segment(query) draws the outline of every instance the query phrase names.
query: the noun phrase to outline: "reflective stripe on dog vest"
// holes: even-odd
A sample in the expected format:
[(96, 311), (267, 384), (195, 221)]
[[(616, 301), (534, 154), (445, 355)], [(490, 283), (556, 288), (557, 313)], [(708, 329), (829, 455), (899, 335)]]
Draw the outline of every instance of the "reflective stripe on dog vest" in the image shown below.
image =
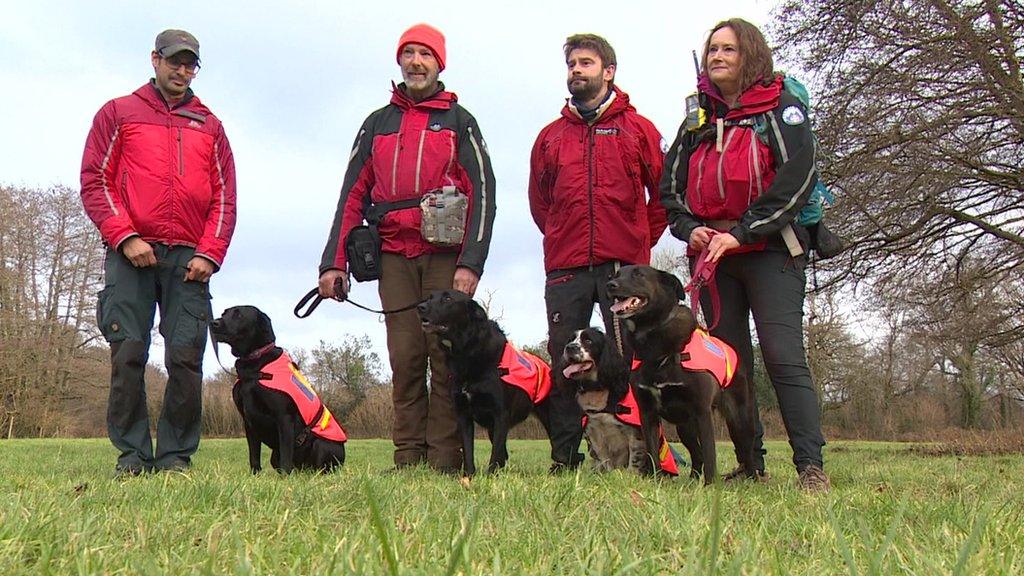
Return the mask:
[[(618, 406), (627, 411), (623, 412), (616, 412), (615, 417), (621, 422), (639, 429), (640, 427), (640, 419), (639, 408), (633, 394), (631, 385), (627, 390), (626, 396), (619, 402)], [(664, 433), (663, 425), (659, 423), (659, 452), (658, 456), (660, 468), (665, 472), (674, 476), (678, 476), (678, 467), (667, 440)], [(586, 425), (586, 415), (584, 415), (584, 428)]]
[[(702, 329), (697, 328), (683, 350), (683, 360), (679, 363), (683, 369), (689, 371), (700, 371), (707, 372), (714, 376), (721, 388), (727, 388), (732, 382), (738, 366), (738, 356), (734, 348), (720, 339), (709, 334)], [(641, 364), (640, 360), (634, 359), (631, 366), (632, 371), (638, 370)]]
[[(285, 393), (290, 397), (297, 408), (304, 422), (314, 434), (327, 440), (343, 442), (347, 440), (347, 436), (340, 425), (312, 388), (306, 378), (292, 361), (287, 353), (282, 353), (279, 358), (263, 367), (260, 371), (270, 375), (270, 379), (260, 379), (260, 385)], [(315, 423), (311, 423), (323, 406), (322, 417)]]
[(550, 366), (540, 358), (528, 352), (517, 350), (510, 342), (506, 342), (502, 357), (498, 366), (502, 381), (524, 390), (534, 403), (538, 404), (548, 397), (552, 383)]

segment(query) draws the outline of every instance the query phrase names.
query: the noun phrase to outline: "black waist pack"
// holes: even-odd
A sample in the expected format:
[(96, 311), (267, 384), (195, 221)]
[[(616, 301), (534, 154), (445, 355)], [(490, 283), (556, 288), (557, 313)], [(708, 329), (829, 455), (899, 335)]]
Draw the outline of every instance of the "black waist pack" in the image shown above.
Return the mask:
[(347, 236), (345, 248), (349, 271), (356, 281), (363, 282), (380, 280), (381, 252), (381, 240), (375, 226), (360, 225), (352, 229)]

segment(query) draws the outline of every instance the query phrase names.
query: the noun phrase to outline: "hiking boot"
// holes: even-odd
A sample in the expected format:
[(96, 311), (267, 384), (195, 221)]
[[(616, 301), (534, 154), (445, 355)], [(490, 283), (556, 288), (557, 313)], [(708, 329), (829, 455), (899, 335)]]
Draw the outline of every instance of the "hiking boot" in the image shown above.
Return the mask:
[[(723, 482), (727, 483), (737, 481), (748, 479), (745, 468), (741, 463), (723, 476)], [(771, 476), (765, 470), (755, 470), (752, 480), (759, 483), (767, 483)]]
[(117, 464), (115, 468), (112, 478), (116, 480), (121, 480), (133, 477), (137, 477), (143, 475), (146, 471), (141, 465), (125, 465)]
[(808, 492), (828, 492), (831, 487), (830, 480), (822, 468), (813, 464), (807, 466), (798, 473), (798, 484), (801, 489)]
[(190, 463), (183, 460), (175, 460), (171, 465), (159, 467), (158, 470), (162, 472), (177, 472), (184, 473), (189, 471), (191, 467)]

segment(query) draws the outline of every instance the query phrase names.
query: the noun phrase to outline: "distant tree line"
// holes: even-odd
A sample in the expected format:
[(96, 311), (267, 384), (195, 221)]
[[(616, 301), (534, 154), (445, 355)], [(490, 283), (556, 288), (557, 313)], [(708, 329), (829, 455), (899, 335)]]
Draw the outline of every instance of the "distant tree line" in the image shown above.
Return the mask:
[[(844, 238), (850, 249), (833, 259), (815, 263), (808, 271), (807, 348), (830, 435), (881, 438), (925, 437), (945, 427), (996, 428), (1021, 426), (1024, 397), (1024, 85), (1020, 64), (1024, 55), (1024, 5), (1016, 0), (786, 0), (776, 9), (766, 30), (776, 46), (776, 62), (811, 88), (821, 174), (838, 198), (826, 221)], [(96, 232), (82, 211), (77, 191), (61, 186), (42, 190), (1, 186), (0, 191), (0, 436), (103, 435), (109, 353), (95, 326), (95, 293), (101, 288), (103, 248)], [(390, 386), (380, 359), (370, 351), (368, 336), (348, 336), (310, 351), (292, 351), (316, 387), (355, 435), (389, 436), (391, 415)], [(207, 377), (204, 425), (209, 433), (239, 435), (242, 429), (230, 400), (231, 377), (222, 373)], [(773, 394), (759, 363), (754, 363), (758, 398), (770, 432), (780, 433)], [(655, 265), (688, 276), (684, 257), (659, 254)], [(150, 397), (159, 399), (162, 374), (152, 367)], [(544, 342), (529, 348), (546, 356)], [(541, 434), (534, 422), (525, 434)]]

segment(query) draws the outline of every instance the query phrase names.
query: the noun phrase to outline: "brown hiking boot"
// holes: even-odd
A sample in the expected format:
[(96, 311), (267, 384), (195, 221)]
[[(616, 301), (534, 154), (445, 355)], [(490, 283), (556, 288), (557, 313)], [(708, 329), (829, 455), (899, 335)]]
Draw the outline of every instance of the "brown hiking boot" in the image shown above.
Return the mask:
[(798, 483), (800, 488), (808, 492), (828, 492), (831, 487), (829, 478), (821, 467), (812, 464), (806, 467), (798, 473)]
[[(745, 468), (741, 463), (723, 476), (723, 482), (727, 483), (737, 481), (748, 479)], [(761, 483), (767, 483), (770, 477), (766, 471), (762, 470), (756, 470), (754, 476), (751, 480)]]

